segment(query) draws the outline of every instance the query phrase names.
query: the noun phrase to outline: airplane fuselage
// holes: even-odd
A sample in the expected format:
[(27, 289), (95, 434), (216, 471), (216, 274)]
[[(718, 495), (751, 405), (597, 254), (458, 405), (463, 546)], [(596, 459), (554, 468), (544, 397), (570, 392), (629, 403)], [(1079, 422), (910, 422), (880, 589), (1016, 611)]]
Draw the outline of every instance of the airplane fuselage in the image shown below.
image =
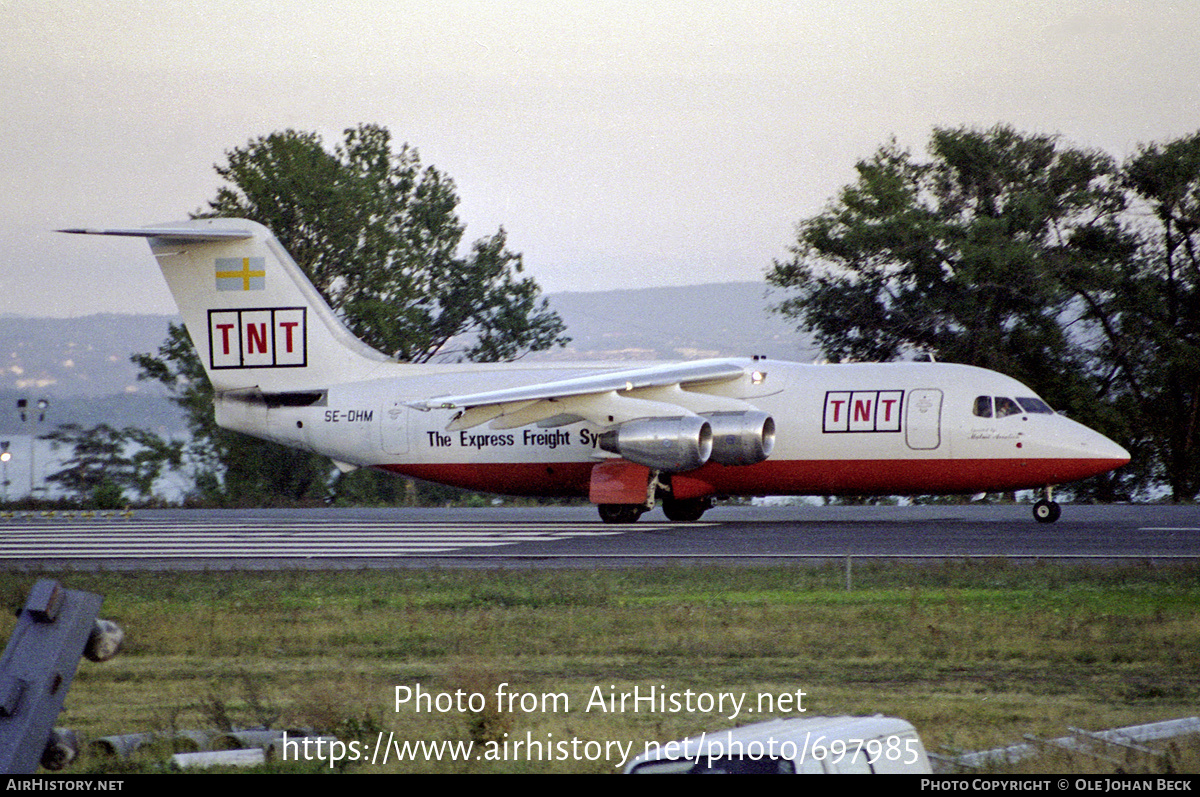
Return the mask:
[[(767, 460), (749, 465), (728, 466), (712, 462), (673, 477), (676, 496), (731, 495), (825, 495), (970, 493), (1040, 488), (1102, 473), (1127, 460), (1127, 454), (1105, 437), (1056, 413), (1023, 410), (999, 417), (995, 408), (987, 418), (975, 412), (980, 398), (1028, 404), (1034, 393), (1016, 380), (983, 369), (940, 363), (809, 365), (765, 359), (743, 360), (745, 367), (763, 374), (760, 382), (743, 381), (722, 390), (725, 396), (749, 402), (775, 418), (775, 448)], [(409, 406), (410, 401), (467, 390), (483, 382), (494, 388), (509, 388), (625, 368), (629, 362), (596, 365), (526, 367), (477, 365), (373, 379), (311, 392), (297, 391), (291, 403), (310, 400), (306, 407), (225, 399), (218, 405), (220, 423), (283, 443), (324, 453), (336, 460), (470, 489), (519, 495), (588, 495), (591, 469), (600, 461), (616, 457), (599, 446), (603, 428), (587, 422), (493, 430), (486, 425), (465, 429), (451, 429), (455, 409), (422, 411)]]

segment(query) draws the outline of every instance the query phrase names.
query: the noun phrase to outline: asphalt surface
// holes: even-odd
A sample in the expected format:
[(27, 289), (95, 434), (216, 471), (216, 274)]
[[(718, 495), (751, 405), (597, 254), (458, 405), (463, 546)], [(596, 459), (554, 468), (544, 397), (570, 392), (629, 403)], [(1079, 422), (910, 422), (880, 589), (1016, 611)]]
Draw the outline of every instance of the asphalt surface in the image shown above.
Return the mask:
[(576, 567), (652, 565), (673, 562), (751, 563), (842, 558), (908, 558), (1000, 557), (1101, 562), (1129, 559), (1200, 560), (1200, 507), (1147, 505), (1065, 506), (1057, 524), (1036, 524), (1029, 506), (969, 506), (939, 507), (717, 507), (695, 523), (671, 523), (658, 511), (645, 514), (638, 523), (623, 525), (600, 524), (593, 508), (214, 510), (147, 510), (104, 516), (22, 513), (0, 519), (0, 567), (23, 569), (194, 569), (388, 567)]

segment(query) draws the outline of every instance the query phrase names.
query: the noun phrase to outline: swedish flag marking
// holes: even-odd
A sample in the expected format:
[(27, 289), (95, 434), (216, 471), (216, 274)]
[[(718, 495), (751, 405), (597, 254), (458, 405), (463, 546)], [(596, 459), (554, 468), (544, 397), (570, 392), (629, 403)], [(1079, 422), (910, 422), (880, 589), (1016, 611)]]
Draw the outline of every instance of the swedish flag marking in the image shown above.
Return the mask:
[(216, 290), (221, 291), (238, 291), (265, 290), (265, 258), (242, 257), (244, 258), (216, 258), (215, 266)]

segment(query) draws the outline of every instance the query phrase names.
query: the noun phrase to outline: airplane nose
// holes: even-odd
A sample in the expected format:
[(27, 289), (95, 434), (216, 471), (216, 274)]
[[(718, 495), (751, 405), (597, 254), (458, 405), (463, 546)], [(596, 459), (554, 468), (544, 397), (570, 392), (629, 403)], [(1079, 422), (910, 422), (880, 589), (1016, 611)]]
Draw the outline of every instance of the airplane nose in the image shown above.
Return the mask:
[(1082, 427), (1086, 434), (1081, 435), (1078, 444), (1084, 458), (1094, 460), (1106, 466), (1105, 470), (1111, 470), (1127, 464), (1131, 459), (1130, 453), (1122, 446), (1098, 432)]
[(1090, 434), (1082, 442), (1082, 447), (1090, 453), (1093, 458), (1112, 461), (1114, 468), (1127, 464), (1131, 459), (1130, 453), (1123, 447), (1100, 433), (1088, 430)]
[(1110, 453), (1107, 455), (1120, 462), (1118, 466), (1127, 464), (1131, 460), (1131, 456), (1129, 452), (1121, 446), (1106, 438), (1105, 439), (1110, 447)]
[(1055, 416), (1054, 421), (1055, 432), (1046, 439), (1049, 444), (1047, 452), (1054, 451), (1051, 456), (1063, 462), (1071, 462), (1071, 478), (1062, 481), (1079, 479), (1113, 470), (1127, 464), (1132, 457), (1125, 448), (1103, 435), (1079, 423), (1061, 416)]

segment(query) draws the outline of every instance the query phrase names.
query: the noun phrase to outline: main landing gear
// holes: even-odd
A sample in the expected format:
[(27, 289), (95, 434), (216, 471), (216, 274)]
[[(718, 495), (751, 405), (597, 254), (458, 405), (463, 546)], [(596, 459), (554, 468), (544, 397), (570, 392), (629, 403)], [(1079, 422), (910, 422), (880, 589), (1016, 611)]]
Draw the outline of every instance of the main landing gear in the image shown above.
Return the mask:
[(677, 522), (694, 522), (713, 506), (712, 496), (676, 499), (672, 494), (669, 478), (664, 480), (658, 472), (652, 472), (646, 486), (646, 499), (643, 503), (631, 504), (598, 504), (600, 518), (607, 523), (634, 523), (643, 514), (653, 508), (660, 497), (664, 513), (669, 520)]
[(1061, 514), (1061, 507), (1057, 503), (1053, 501), (1052, 490), (1052, 486), (1046, 485), (1044, 492), (1045, 497), (1034, 504), (1033, 511), (1033, 516), (1036, 521), (1040, 523), (1052, 523), (1058, 520)]
[[(695, 522), (713, 505), (710, 497), (677, 500), (670, 498), (664, 498), (662, 506), (664, 513), (669, 520), (677, 522)], [(598, 509), (601, 519), (607, 523), (634, 523), (651, 507), (641, 504), (599, 504)]]
[(679, 522), (693, 522), (699, 520), (703, 513), (712, 507), (713, 503), (710, 497), (676, 500), (668, 497), (663, 500), (663, 509), (666, 516), (669, 520)]
[(643, 504), (599, 504), (598, 508), (599, 514), (604, 523), (635, 523), (647, 509)]

